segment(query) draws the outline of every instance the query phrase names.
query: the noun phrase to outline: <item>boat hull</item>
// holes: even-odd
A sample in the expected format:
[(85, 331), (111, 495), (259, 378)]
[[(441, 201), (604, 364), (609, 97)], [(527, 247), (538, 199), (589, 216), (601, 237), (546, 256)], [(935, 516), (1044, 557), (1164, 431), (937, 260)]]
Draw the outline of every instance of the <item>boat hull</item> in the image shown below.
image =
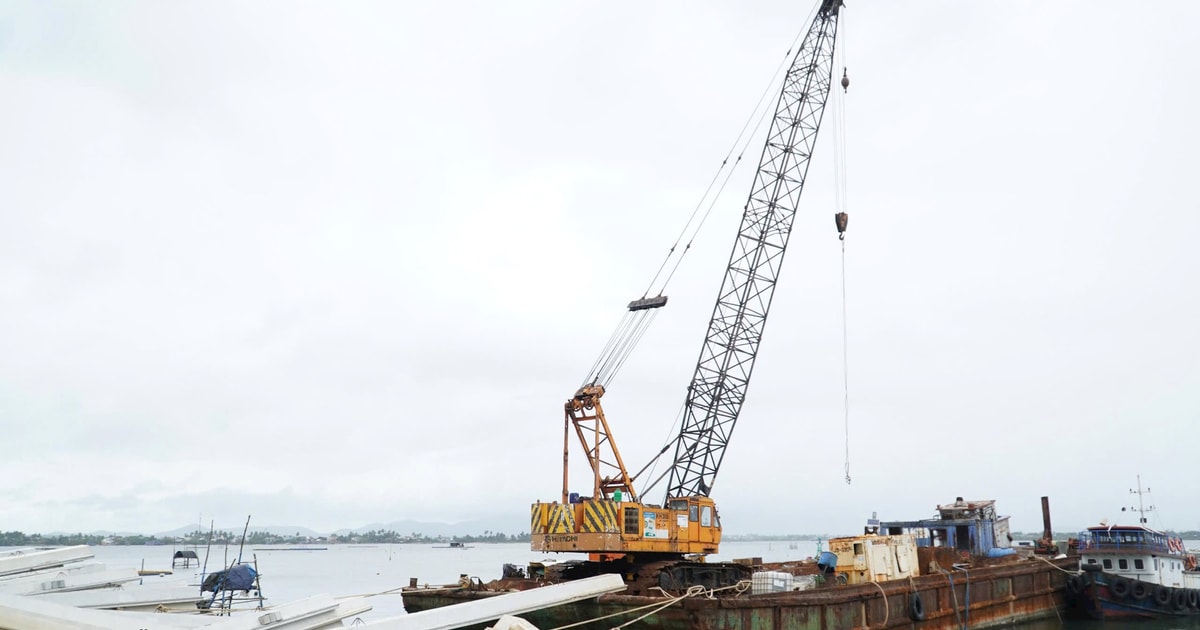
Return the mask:
[[(1168, 587), (1132, 580), (1101, 571), (1085, 571), (1068, 585), (1069, 603), (1072, 610), (1079, 614), (1096, 619), (1146, 619), (1170, 617), (1200, 616), (1200, 590)], [(1125, 580), (1125, 587), (1119, 584), (1120, 580)]]
[[(548, 628), (590, 620), (605, 619), (576, 627), (584, 629), (608, 628), (637, 619), (637, 627), (664, 630), (747, 630), (785, 628), (832, 630), (850, 627), (945, 629), (994, 627), (1058, 615), (1065, 602), (1067, 578), (1076, 567), (1077, 558), (1065, 558), (1051, 561), (1030, 560), (879, 583), (826, 587), (800, 591), (731, 597), (690, 597), (673, 602), (667, 597), (615, 594), (527, 613), (521, 616), (539, 627)], [(426, 589), (412, 588), (403, 590), (404, 606), (411, 613), (499, 594), (482, 589), (456, 588)], [(919, 602), (920, 616), (914, 608), (914, 596)]]

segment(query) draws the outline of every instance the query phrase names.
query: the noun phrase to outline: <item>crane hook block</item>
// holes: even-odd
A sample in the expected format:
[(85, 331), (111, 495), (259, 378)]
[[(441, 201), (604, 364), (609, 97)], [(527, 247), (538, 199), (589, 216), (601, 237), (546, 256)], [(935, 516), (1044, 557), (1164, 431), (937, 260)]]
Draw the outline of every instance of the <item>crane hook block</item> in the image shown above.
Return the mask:
[(660, 295), (650, 298), (643, 298), (632, 301), (628, 304), (628, 311), (648, 310), (665, 306), (668, 300), (667, 296)]
[(840, 240), (844, 240), (844, 234), (847, 228), (848, 222), (848, 214), (844, 212), (835, 213), (835, 221)]
[(846, 67), (843, 70), (843, 76), (841, 80), (841, 85), (844, 89), (844, 93), (848, 91), (848, 87), (851, 81), (848, 78)]

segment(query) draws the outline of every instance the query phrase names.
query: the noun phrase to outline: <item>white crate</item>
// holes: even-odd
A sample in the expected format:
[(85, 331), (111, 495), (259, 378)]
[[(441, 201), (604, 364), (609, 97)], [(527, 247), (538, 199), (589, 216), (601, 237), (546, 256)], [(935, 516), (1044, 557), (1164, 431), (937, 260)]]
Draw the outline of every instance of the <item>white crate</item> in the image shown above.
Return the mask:
[(770, 571), (752, 573), (752, 594), (758, 594), (788, 592), (793, 590), (793, 577), (790, 573)]

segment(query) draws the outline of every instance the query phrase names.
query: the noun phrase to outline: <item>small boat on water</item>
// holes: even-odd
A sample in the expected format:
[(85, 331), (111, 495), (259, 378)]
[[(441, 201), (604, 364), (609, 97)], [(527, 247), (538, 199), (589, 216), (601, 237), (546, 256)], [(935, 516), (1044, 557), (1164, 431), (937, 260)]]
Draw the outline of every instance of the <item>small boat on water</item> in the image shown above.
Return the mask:
[(1182, 539), (1146, 526), (1145, 512), (1150, 509), (1142, 507), (1141, 496), (1149, 490), (1142, 491), (1139, 480), (1138, 490), (1140, 523), (1132, 525), (1099, 525), (1087, 528), (1071, 546), (1079, 554), (1081, 573), (1068, 579), (1067, 588), (1074, 608), (1092, 618), (1154, 618), (1184, 616), (1200, 616), (1200, 572), (1195, 554), (1189, 553)]

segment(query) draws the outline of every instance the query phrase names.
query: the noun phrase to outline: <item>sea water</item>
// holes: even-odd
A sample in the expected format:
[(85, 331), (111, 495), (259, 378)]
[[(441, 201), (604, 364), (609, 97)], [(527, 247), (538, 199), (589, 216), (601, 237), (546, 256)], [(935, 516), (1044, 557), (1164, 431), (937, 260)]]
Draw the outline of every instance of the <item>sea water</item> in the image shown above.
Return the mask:
[[(405, 614), (399, 592), (414, 577), (420, 585), (455, 584), (463, 574), (486, 582), (499, 578), (504, 563), (526, 566), (529, 562), (553, 558), (560, 561), (584, 557), (576, 554), (549, 555), (529, 550), (529, 543), (473, 543), (466, 550), (426, 544), (333, 545), (303, 551), (288, 545), (197, 548), (197, 554), (203, 563), (206, 557), (209, 572), (227, 566), (238, 559), (257, 564), (262, 592), (270, 605), (279, 605), (313, 595), (366, 596), (373, 609), (359, 617), (364, 621), (372, 621)], [(709, 560), (761, 557), (764, 563), (800, 559), (818, 555), (816, 541), (726, 541), (721, 543), (721, 553)], [(113, 568), (170, 569), (174, 551), (185, 547), (159, 546), (92, 546), (95, 560)], [(1065, 627), (1075, 630), (1110, 630), (1124, 626), (1133, 630), (1200, 630), (1200, 617), (1148, 622), (1098, 622), (1051, 619), (1018, 626), (1022, 630), (1055, 630)], [(172, 576), (144, 578), (143, 583), (184, 579), (193, 584), (199, 584), (198, 569), (176, 569)], [(1188, 548), (1200, 548), (1200, 541), (1187, 541)]]

